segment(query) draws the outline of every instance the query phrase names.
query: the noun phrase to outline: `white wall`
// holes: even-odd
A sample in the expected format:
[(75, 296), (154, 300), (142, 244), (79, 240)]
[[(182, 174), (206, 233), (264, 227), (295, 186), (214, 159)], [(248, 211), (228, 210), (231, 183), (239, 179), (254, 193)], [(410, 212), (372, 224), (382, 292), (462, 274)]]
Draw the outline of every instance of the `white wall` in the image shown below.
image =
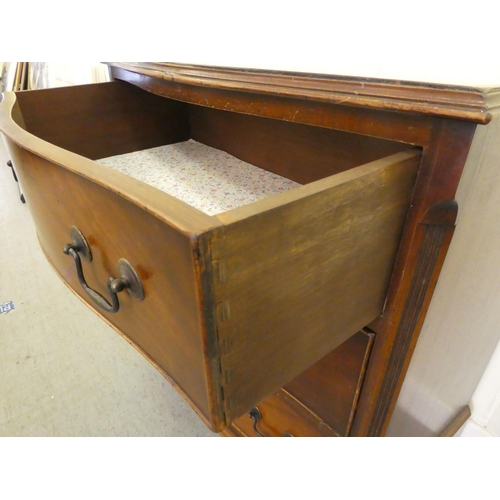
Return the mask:
[(471, 400), (472, 416), (459, 434), (463, 437), (477, 437), (500, 436), (500, 345), (498, 345)]
[(455, 233), (411, 363), (398, 402), (388, 433), (393, 436), (438, 434), (466, 404), (471, 403), (472, 419), (485, 428), (485, 435), (498, 433), (500, 414), (497, 410), (500, 394), (500, 351), (492, 358), (497, 350), (500, 337), (500, 281), (497, 276), (500, 265), (500, 151), (498, 140), (500, 132), (500, 118), (498, 114), (488, 126), (479, 126), (464, 171), (456, 196), (459, 206), (459, 212)]
[(83, 84), (95, 83), (109, 81), (109, 72), (107, 66), (98, 62), (42, 62), (37, 63), (31, 63), (34, 74), (42, 76), (38, 80), (38, 88), (45, 87), (58, 87)]
[(139, 60), (180, 62), (366, 76), (459, 84), (490, 85), (500, 83), (500, 68), (498, 62), (498, 37), (493, 22), (495, 18), (494, 3), (488, 0), (477, 0), (467, 3), (448, 0), (420, 0), (416, 2), (402, 2), (398, 0), (358, 0), (354, 2), (326, 2), (319, 0), (296, 2), (257, 0), (250, 2), (192, 1), (169, 4), (165, 12), (159, 12), (155, 3), (144, 1), (135, 9), (117, 9), (115, 5), (99, 2), (98, 10), (87, 8), (79, 9), (77, 15), (63, 22), (55, 16), (24, 15), (25, 5), (11, 2), (4, 6), (2, 17), (6, 20), (23, 18), (23, 29), (16, 22), (4, 22), (2, 26), (2, 56), (14, 60), (110, 61), (117, 60), (128, 61)]

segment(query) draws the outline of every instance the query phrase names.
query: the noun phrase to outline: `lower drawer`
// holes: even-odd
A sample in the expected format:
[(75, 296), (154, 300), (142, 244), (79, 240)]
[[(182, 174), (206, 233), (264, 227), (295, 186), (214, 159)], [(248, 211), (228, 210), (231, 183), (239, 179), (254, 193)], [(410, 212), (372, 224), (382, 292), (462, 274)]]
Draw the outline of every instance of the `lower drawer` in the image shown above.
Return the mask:
[(286, 391), (281, 389), (270, 396), (249, 411), (249, 413), (235, 420), (230, 428), (230, 433), (237, 436), (260, 437), (315, 437), (336, 436), (338, 435), (318, 417)]
[(308, 437), (319, 436), (348, 436), (357, 408), (358, 401), (375, 334), (364, 329), (353, 336), (281, 389), (252, 408), (247, 415), (238, 419), (231, 425), (229, 434), (239, 436), (283, 436), (288, 435)]

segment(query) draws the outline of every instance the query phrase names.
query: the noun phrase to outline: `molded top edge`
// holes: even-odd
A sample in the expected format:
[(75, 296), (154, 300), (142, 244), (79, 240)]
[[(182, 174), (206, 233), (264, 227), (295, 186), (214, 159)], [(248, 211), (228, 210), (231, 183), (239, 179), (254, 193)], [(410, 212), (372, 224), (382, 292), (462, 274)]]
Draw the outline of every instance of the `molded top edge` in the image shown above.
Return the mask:
[(143, 62), (119, 63), (107, 63), (111, 68), (115, 67), (148, 76), (178, 83), (260, 93), (328, 102), (335, 104), (366, 107), (380, 109), (419, 113), (486, 124), (492, 119), (491, 110), (500, 106), (500, 88), (486, 88), (379, 79), (373, 78), (251, 69), (218, 67), (160, 62), (161, 63)]

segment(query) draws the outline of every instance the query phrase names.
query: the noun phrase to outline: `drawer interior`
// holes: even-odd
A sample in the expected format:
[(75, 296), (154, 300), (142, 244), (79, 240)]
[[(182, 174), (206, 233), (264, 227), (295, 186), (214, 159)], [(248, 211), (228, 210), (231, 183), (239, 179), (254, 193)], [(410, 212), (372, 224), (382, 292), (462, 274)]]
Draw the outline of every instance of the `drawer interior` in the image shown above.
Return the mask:
[(181, 200), (208, 215), (216, 215), (233, 209), (289, 190), (301, 185), (288, 179), (240, 160), (225, 152), (191, 140), (97, 160), (100, 163), (126, 174), (155, 187)]
[[(29, 132), (50, 143), (121, 171), (181, 199), (210, 215), (216, 214), (268, 196), (339, 173), (407, 149), (407, 145), (395, 142), (296, 123), (293, 117), (286, 121), (225, 111), (176, 101), (152, 94), (125, 82), (117, 82), (23, 92), (17, 95), (23, 121), (21, 125)], [(190, 164), (189, 182), (184, 182), (182, 172), (172, 178), (170, 162)], [(207, 171), (216, 175), (207, 183)], [(223, 178), (230, 171), (233, 177)]]

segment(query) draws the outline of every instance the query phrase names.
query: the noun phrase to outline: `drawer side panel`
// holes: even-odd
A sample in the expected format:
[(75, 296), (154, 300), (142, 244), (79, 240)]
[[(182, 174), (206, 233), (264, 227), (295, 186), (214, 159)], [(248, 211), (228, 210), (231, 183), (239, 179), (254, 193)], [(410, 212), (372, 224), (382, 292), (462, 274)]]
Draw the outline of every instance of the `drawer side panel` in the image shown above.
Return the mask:
[(108, 82), (99, 84), (83, 85), (45, 89), (17, 93), (16, 97), (24, 119), (24, 128), (32, 134), (48, 142), (64, 149), (91, 159), (101, 158), (177, 142), (189, 139), (189, 126), (186, 104), (167, 99), (142, 91), (136, 87), (123, 82)]
[(227, 224), (222, 238), (214, 241), (214, 258), (222, 260), (226, 278), (215, 286), (218, 303), (218, 327), (226, 409), (229, 418), (237, 417), (320, 359), (382, 313), (388, 285), (411, 197), (420, 155), (417, 151), (408, 151), (371, 163), (284, 194), (279, 204), (275, 199), (268, 201), (275, 207), (252, 214), (243, 206), (240, 221), (231, 213), (219, 218)]

